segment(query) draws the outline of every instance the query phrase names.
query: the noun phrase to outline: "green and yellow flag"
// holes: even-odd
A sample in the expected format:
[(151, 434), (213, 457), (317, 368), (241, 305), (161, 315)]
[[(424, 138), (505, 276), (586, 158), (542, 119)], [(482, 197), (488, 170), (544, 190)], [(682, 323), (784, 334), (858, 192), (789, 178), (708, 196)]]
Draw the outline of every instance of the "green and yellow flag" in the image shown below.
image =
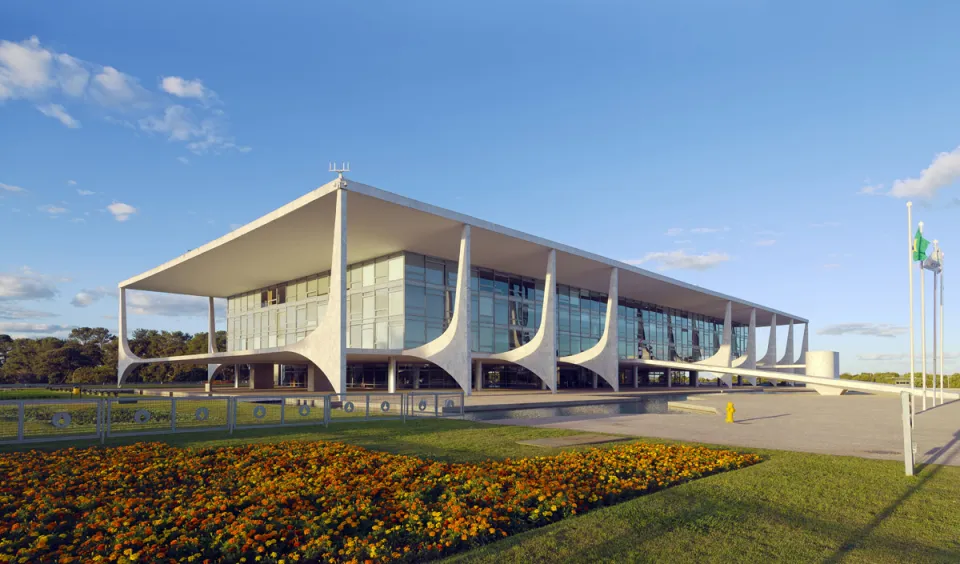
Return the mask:
[(921, 231), (918, 229), (915, 235), (913, 250), (913, 261), (924, 261), (927, 257), (927, 250), (929, 245), (929, 241), (923, 238)]

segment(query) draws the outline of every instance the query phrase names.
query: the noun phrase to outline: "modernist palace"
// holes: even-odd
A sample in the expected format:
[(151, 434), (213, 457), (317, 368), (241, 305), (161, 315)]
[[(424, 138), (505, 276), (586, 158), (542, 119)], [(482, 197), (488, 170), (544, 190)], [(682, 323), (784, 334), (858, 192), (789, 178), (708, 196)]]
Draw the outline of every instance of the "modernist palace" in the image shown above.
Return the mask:
[[(349, 389), (461, 388), (465, 393), (488, 388), (560, 389), (602, 387), (615, 390), (638, 387), (694, 385), (710, 380), (722, 385), (757, 382), (751, 371), (803, 374), (807, 360), (807, 319), (691, 285), (640, 268), (417, 201), (340, 177), (251, 223), (119, 285), (119, 384), (139, 365), (154, 362), (208, 364), (211, 380), (219, 366), (235, 365), (248, 372), (251, 389), (298, 385), (309, 391), (344, 392)], [(215, 334), (214, 298), (227, 298), (227, 350), (219, 350), (211, 337), (207, 354), (165, 358), (139, 358), (129, 350), (125, 293), (128, 289), (209, 297), (211, 336)], [(772, 327), (765, 356), (756, 354), (756, 325)], [(789, 325), (785, 354), (777, 359), (776, 326)], [(818, 369), (818, 376), (836, 377), (835, 352)], [(794, 356), (793, 325), (805, 325), (798, 353)]]

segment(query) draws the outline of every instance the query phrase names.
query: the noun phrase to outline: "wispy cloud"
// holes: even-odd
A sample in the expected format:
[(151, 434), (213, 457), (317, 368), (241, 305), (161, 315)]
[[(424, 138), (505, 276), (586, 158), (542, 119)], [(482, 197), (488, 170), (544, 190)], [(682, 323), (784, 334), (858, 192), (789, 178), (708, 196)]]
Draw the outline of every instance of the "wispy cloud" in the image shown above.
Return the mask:
[(830, 270), (840, 268), (841, 264), (837, 263), (827, 263), (822, 265), (823, 268), (826, 269)]
[(72, 186), (77, 184), (77, 182), (76, 181), (71, 179), (72, 180), (67, 180), (66, 184)]
[[(206, 316), (208, 312), (208, 300), (204, 297), (134, 291), (130, 291), (127, 295), (127, 304), (131, 313), (143, 315), (172, 316)], [(220, 317), (225, 314), (225, 300), (215, 300), (216, 315)]]
[(730, 260), (730, 256), (725, 253), (713, 252), (701, 254), (688, 254), (684, 249), (674, 251), (652, 252), (639, 259), (625, 260), (627, 264), (639, 265), (651, 262), (656, 264), (658, 270), (696, 270), (701, 271), (710, 269)]
[(8, 192), (25, 192), (25, 189), (19, 186), (2, 183), (0, 183), (0, 190)]
[(85, 289), (76, 294), (70, 303), (76, 307), (86, 307), (98, 301), (104, 297), (111, 294), (110, 293), (109, 289), (103, 286), (91, 289)]
[(906, 333), (908, 328), (889, 324), (871, 323), (846, 323), (840, 324), (828, 325), (818, 330), (818, 335), (846, 335), (850, 334), (854, 335), (884, 337), (894, 337)]
[(683, 229), (678, 227), (672, 227), (667, 230), (665, 234), (670, 237), (677, 236), (683, 233)]
[(176, 159), (181, 163), (185, 165), (188, 165), (190, 162), (188, 158), (181, 156)]
[(809, 227), (815, 228), (836, 227), (840, 227), (841, 223), (837, 221), (823, 221), (825, 222), (811, 223)]
[(76, 189), (77, 193), (81, 196), (88, 196), (93, 195), (96, 193), (93, 191), (81, 189)]
[(59, 120), (64, 125), (69, 128), (81, 128), (81, 123), (70, 115), (67, 112), (63, 106), (59, 104), (48, 104), (46, 105), (38, 105), (37, 108), (43, 115)]
[(727, 232), (732, 229), (729, 227), (699, 227), (691, 229), (691, 233), (701, 234), (705, 234), (723, 232)]
[(889, 195), (900, 198), (914, 197), (931, 198), (935, 196), (939, 190), (955, 183), (960, 177), (960, 147), (948, 152), (943, 152), (936, 155), (928, 167), (921, 171), (918, 177), (897, 180), (893, 183)]
[(50, 299), (57, 295), (55, 280), (51, 277), (39, 274), (28, 267), (23, 267), (19, 273), (0, 273), (0, 301), (42, 299)]
[(754, 242), (755, 247), (756, 246), (772, 246), (776, 243), (776, 239), (762, 239)]
[(0, 302), (0, 319), (9, 320), (18, 320), (56, 317), (57, 314), (41, 311), (26, 309)]
[[(219, 153), (226, 151), (248, 152), (251, 147), (239, 145), (229, 133), (229, 123), (216, 94), (199, 80), (187, 80), (174, 76), (162, 78), (158, 91), (145, 88), (138, 79), (111, 66), (85, 61), (46, 47), (35, 36), (19, 42), (0, 40), (0, 102), (8, 100), (26, 100), (34, 103), (39, 111), (71, 128), (80, 127), (80, 121), (73, 117), (75, 110), (98, 112), (106, 121), (126, 127), (165, 135), (169, 140), (184, 143), (194, 154)], [(182, 104), (192, 104), (190, 109)]]
[(125, 203), (117, 202), (112, 203), (105, 208), (111, 213), (118, 222), (126, 222), (130, 217), (138, 212), (137, 208)]
[(857, 193), (861, 195), (876, 196), (883, 195), (884, 186), (880, 184), (864, 185)]
[(54, 334), (63, 333), (71, 330), (72, 326), (39, 323), (17, 322), (0, 322), (0, 334)]
[(55, 216), (63, 214), (69, 211), (65, 208), (52, 204), (48, 204), (37, 207), (37, 209), (42, 212)]
[[(909, 353), (857, 353), (857, 359), (863, 361), (884, 361), (888, 362), (893, 361), (903, 361), (909, 359)], [(955, 353), (945, 352), (943, 355), (945, 361), (960, 358), (960, 353)], [(933, 355), (928, 355), (928, 360), (933, 360)], [(916, 358), (919, 360), (920, 358), (919, 354)], [(937, 359), (939, 361), (939, 355)]]

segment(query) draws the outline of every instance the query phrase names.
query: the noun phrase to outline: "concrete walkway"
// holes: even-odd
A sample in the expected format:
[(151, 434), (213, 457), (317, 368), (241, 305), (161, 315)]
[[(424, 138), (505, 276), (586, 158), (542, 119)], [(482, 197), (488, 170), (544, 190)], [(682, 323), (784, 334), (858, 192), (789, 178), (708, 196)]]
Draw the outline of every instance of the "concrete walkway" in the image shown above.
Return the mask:
[[(734, 401), (737, 424), (726, 424), (722, 416), (701, 414), (650, 414), (590, 417), (498, 420), (490, 423), (524, 426), (568, 429), (596, 433), (606, 433), (701, 442), (724, 445), (774, 449), (881, 459), (903, 459), (900, 397), (880, 395), (850, 394), (843, 396), (820, 396), (814, 393), (785, 393), (703, 395), (691, 396), (687, 401), (715, 407), (722, 414), (728, 401)], [(960, 400), (917, 414), (914, 435), (917, 452), (917, 463), (934, 463), (960, 466)]]

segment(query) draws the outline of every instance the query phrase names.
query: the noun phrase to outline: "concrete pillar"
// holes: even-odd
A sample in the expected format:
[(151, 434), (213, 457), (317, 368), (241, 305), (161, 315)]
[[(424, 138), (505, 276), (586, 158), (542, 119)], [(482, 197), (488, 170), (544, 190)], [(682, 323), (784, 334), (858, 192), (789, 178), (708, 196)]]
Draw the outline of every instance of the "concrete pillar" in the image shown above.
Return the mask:
[(274, 364), (269, 364), (259, 363), (250, 365), (249, 389), (253, 390), (266, 389), (274, 389)]
[(235, 388), (239, 388), (239, 370), (238, 365), (234, 365), (235, 383)]
[(474, 368), (473, 372), (474, 380), (474, 386), (475, 390), (479, 391), (483, 389), (483, 382), (482, 363), (478, 358), (474, 362)]
[(388, 360), (388, 370), (387, 379), (388, 393), (396, 393), (397, 385), (397, 363), (395, 357), (390, 357)]
[[(323, 373), (321, 369), (312, 363), (307, 363), (307, 379), (305, 392), (322, 392), (337, 393), (332, 383)], [(345, 390), (339, 393), (345, 393)]]
[(668, 388), (672, 388), (672, 371), (670, 368), (666, 368), (665, 371), (665, 376)]
[(592, 386), (594, 389), (598, 389), (598, 375), (596, 372), (592, 372)]
[[(806, 364), (805, 368), (807, 376), (811, 376), (834, 380), (839, 379), (839, 353), (834, 351), (808, 351), (806, 354)], [(845, 393), (846, 389), (808, 384), (808, 386), (816, 391), (821, 395), (841, 395)]]
[(420, 366), (414, 366), (412, 370), (412, 375), (413, 389), (420, 389)]
[(639, 385), (639, 366), (634, 365), (633, 368), (633, 387), (638, 389)]

